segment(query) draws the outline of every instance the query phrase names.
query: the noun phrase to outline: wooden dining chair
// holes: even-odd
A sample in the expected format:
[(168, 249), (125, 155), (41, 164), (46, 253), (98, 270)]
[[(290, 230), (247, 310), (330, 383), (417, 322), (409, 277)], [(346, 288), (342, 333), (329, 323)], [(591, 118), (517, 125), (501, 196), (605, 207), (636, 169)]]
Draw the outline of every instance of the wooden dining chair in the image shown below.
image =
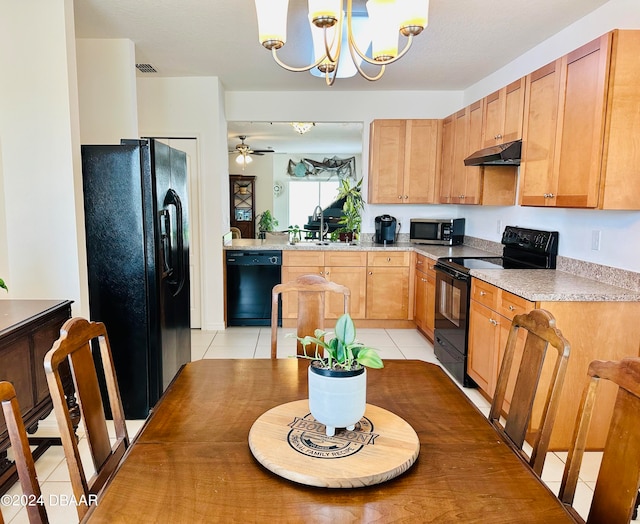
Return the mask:
[(619, 386), (591, 505), (587, 520), (588, 524), (608, 524), (629, 523), (637, 502), (637, 495), (640, 488), (640, 358), (635, 357), (614, 361), (594, 361), (590, 363), (587, 374), (589, 378), (584, 390), (558, 497), (572, 512), (578, 521), (582, 521), (572, 507), (574, 497), (594, 406), (596, 402), (598, 386), (602, 378)]
[[(26, 506), (27, 514), (30, 524), (49, 523), (45, 506), (41, 503), (42, 497), (32, 454), (30, 449), (27, 434), (23, 422), (14, 387), (12, 383), (3, 380), (0, 384), (0, 401), (2, 408), (17, 471), (25, 500), (35, 502)], [(0, 524), (4, 521), (0, 511)]]
[[(114, 472), (129, 445), (129, 439), (105, 324), (98, 322), (90, 322), (83, 318), (75, 317), (65, 322), (60, 331), (61, 335), (46, 355), (44, 361), (45, 370), (70, 476), (75, 499), (82, 502), (76, 506), (80, 520), (87, 511), (89, 503), (95, 500), (95, 496)], [(68, 359), (79, 403), (95, 472), (87, 481), (65, 397), (60, 372), (60, 365)], [(115, 443), (111, 444), (107, 427), (104, 407), (98, 380), (98, 373), (92, 352), (93, 344), (99, 351), (109, 404), (115, 428)]]
[[(344, 312), (349, 313), (350, 291), (348, 287), (329, 281), (318, 275), (310, 274), (300, 276), (292, 281), (275, 285), (272, 291), (271, 340), (271, 359), (277, 358), (278, 299), (280, 295), (286, 293), (297, 292), (297, 336), (302, 337), (314, 334), (315, 329), (324, 329), (325, 307), (325, 297), (327, 292), (339, 293), (344, 296)], [(298, 340), (297, 347), (297, 354), (304, 355), (304, 348)]]
[[(541, 475), (560, 398), (562, 386), (566, 372), (570, 348), (569, 343), (555, 326), (555, 318), (547, 310), (535, 309), (527, 314), (517, 315), (513, 318), (507, 341), (489, 417), (491, 423), (501, 435), (530, 465), (537, 475)], [(540, 417), (537, 421), (539, 425), (533, 439), (531, 454), (529, 458), (523, 448), (533, 410), (548, 347), (554, 348), (556, 353)], [(501, 419), (505, 397), (510, 381), (514, 375), (516, 376), (508, 412), (504, 417), (504, 424)], [(524, 345), (518, 343), (520, 329), (527, 330)], [(518, 369), (513, 368), (517, 362), (514, 355), (522, 349), (522, 354)]]

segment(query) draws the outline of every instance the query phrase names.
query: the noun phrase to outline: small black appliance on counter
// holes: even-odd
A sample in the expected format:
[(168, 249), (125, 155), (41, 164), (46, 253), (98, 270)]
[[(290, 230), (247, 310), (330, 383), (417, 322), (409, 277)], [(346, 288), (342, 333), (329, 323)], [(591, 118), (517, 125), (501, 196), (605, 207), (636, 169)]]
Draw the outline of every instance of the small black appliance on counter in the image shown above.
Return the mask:
[(374, 242), (378, 244), (393, 244), (395, 241), (398, 223), (395, 217), (386, 214), (375, 217), (375, 233)]

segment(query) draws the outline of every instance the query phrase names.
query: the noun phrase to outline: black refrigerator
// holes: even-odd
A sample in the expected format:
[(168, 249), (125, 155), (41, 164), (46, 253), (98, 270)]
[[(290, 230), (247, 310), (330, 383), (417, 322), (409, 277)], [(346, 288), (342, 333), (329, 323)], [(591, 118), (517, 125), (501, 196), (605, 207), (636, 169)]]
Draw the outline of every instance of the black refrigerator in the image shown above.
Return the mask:
[(133, 419), (145, 418), (182, 365), (191, 360), (190, 333), (189, 242), (187, 167), (186, 154), (157, 140), (144, 140), (122, 140), (121, 145), (85, 145), (81, 147), (90, 310), (91, 320), (105, 322), (111, 346), (116, 373), (126, 418)]

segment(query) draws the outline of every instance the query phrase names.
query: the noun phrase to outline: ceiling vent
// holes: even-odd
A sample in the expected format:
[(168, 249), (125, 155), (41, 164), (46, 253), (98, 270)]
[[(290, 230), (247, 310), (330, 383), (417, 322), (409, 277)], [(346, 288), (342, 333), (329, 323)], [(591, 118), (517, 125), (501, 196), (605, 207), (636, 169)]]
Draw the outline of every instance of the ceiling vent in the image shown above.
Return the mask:
[(136, 64), (136, 67), (140, 72), (145, 73), (157, 73), (157, 70), (150, 64)]

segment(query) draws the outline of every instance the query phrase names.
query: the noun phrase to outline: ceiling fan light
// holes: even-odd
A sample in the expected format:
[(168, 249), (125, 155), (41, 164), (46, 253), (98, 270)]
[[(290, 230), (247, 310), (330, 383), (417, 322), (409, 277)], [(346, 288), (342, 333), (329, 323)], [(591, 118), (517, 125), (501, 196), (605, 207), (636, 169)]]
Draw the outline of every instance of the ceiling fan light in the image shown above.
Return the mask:
[(394, 58), (398, 53), (398, 38), (399, 20), (398, 11), (395, 0), (368, 0), (366, 4), (368, 14), (371, 26), (372, 44), (372, 58), (377, 61), (385, 61)]
[(414, 36), (418, 35), (423, 29), (427, 27), (428, 23), (429, 0), (402, 0), (401, 4), (402, 8), (400, 19), (400, 32), (405, 36), (413, 35)]
[(244, 166), (252, 162), (253, 158), (250, 156), (246, 154), (241, 154), (237, 156), (236, 161), (237, 164)]
[(310, 21), (317, 27), (321, 28), (334, 26), (338, 20), (342, 2), (341, 0), (308, 0), (309, 16)]
[(288, 0), (255, 0), (258, 22), (259, 42), (266, 48), (270, 50), (274, 48), (279, 50), (286, 42), (286, 32), (288, 5)]

